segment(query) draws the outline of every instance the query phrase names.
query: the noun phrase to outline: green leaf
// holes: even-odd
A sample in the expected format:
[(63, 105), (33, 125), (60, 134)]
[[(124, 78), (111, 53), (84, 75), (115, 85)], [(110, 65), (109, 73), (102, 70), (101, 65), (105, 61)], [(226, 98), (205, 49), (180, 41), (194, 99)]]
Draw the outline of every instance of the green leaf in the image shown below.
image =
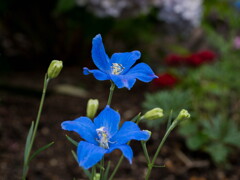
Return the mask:
[(102, 179), (107, 180), (108, 180), (108, 176), (110, 168), (111, 161), (108, 161), (107, 167), (105, 173), (104, 174), (104, 178)]
[(141, 111), (139, 114), (134, 117), (131, 121), (134, 122), (138, 122), (139, 118), (140, 120), (141, 113)]
[(52, 142), (40, 148), (32, 154), (32, 155), (29, 160), (29, 162), (33, 159), (39, 154), (43, 151), (45, 150), (54, 144), (54, 142)]
[(187, 139), (187, 146), (192, 150), (197, 150), (201, 148), (202, 148), (202, 147), (205, 143), (209, 142), (209, 140), (207, 136), (201, 133), (199, 133), (192, 136), (189, 136)]
[(71, 150), (71, 152), (75, 160), (78, 162), (78, 159), (76, 154), (75, 151)]
[(197, 121), (186, 121), (186, 122), (181, 124), (179, 130), (180, 134), (186, 136), (191, 136), (197, 133), (198, 132), (199, 132), (198, 126), (199, 126)]
[(228, 121), (228, 127), (227, 132), (224, 138), (223, 137), (223, 142), (227, 144), (235, 146), (240, 147), (240, 132), (238, 127), (236, 123), (232, 121)]
[(78, 142), (74, 140), (70, 137), (67, 135), (66, 136), (66, 137), (70, 142), (76, 146), (78, 146)]
[(105, 171), (105, 169), (102, 165), (98, 163), (97, 165), (96, 163), (96, 167), (97, 167), (101, 170)]
[(235, 133), (233, 137), (232, 135), (227, 137), (223, 139), (224, 142), (230, 145), (231, 145), (235, 146), (240, 147), (240, 132), (236, 132), (238, 133), (236, 135)]
[(216, 116), (218, 117), (213, 118), (212, 122), (208, 120), (209, 121), (203, 121), (202, 124), (204, 128), (203, 131), (203, 133), (207, 135), (210, 139), (215, 140), (219, 140), (224, 139), (222, 138), (226, 135), (227, 129), (228, 124), (227, 123), (221, 116)]
[(227, 157), (230, 152), (230, 149), (226, 146), (224, 144), (216, 143), (215, 144), (211, 144), (206, 147), (205, 150), (205, 151), (209, 153), (214, 161), (219, 164), (219, 163), (223, 163), (227, 161)]
[(32, 121), (31, 126), (28, 133), (25, 146), (24, 157), (24, 164), (26, 164), (27, 163), (30, 149), (28, 148), (30, 148), (30, 144), (32, 137), (34, 126), (34, 121)]

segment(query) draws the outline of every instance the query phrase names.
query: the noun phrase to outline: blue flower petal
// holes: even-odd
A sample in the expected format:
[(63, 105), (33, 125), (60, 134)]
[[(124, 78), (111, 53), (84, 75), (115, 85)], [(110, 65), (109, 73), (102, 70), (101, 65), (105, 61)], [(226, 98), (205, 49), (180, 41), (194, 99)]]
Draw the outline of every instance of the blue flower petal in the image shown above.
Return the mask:
[(133, 152), (130, 146), (126, 144), (122, 145), (118, 145), (110, 147), (110, 149), (106, 152), (109, 153), (116, 149), (120, 149), (122, 152), (124, 156), (125, 157), (129, 160), (130, 164), (132, 164)]
[(129, 90), (132, 88), (136, 81), (136, 79), (138, 79), (144, 82), (150, 82), (152, 79), (157, 78), (157, 77), (152, 70), (147, 64), (143, 63), (140, 63), (138, 64), (129, 70), (126, 74), (122, 75), (111, 75), (111, 78), (112, 80), (118, 88), (122, 88), (125, 87), (129, 89)]
[(113, 64), (111, 63), (116, 63), (121, 64), (124, 69), (121, 73), (122, 74), (123, 74), (128, 71), (131, 66), (141, 57), (141, 53), (138, 51), (131, 51), (133, 52), (118, 53), (114, 53), (111, 58), (110, 63)]
[(152, 70), (147, 64), (143, 63), (140, 63), (138, 64), (129, 70), (126, 74), (128, 76), (136, 78), (140, 80), (141, 81), (145, 82), (149, 82), (155, 78), (158, 78), (154, 73)]
[(110, 141), (115, 143), (115, 145), (122, 144), (124, 144), (131, 140), (145, 140), (145, 141), (149, 139), (150, 137), (150, 133), (146, 131), (143, 130), (142, 132), (138, 126), (138, 125), (133, 122), (129, 121), (125, 122), (124, 122), (122, 126), (115, 136), (113, 136), (110, 140)]
[(82, 138), (91, 143), (98, 145), (96, 138), (98, 137), (96, 131), (96, 127), (92, 121), (87, 117), (81, 117), (71, 121), (64, 121), (61, 125), (63, 130), (73, 131), (79, 134)]
[(104, 127), (106, 128), (109, 134), (109, 137), (112, 137), (118, 130), (118, 126), (120, 121), (120, 117), (119, 113), (115, 111), (111, 108), (108, 106), (106, 106), (104, 110), (94, 119), (94, 122), (97, 128)]
[(234, 4), (234, 6), (238, 9), (240, 9), (240, 1), (236, 1)]
[(89, 70), (89, 69), (85, 67), (84, 69), (83, 67), (83, 74), (86, 75), (87, 75), (92, 73), (97, 80), (109, 80), (110, 78), (111, 77), (107, 74), (101, 71), (96, 69), (97, 70)]
[(109, 62), (109, 58), (106, 53), (105, 50), (100, 33), (93, 38), (92, 45), (92, 58), (94, 62), (94, 63), (101, 71), (110, 73), (111, 71), (110, 65)]
[(84, 141), (82, 141), (78, 144), (77, 153), (79, 165), (85, 169), (91, 168), (93, 166), (101, 160), (106, 152), (108, 151), (103, 148), (95, 145)]
[(111, 75), (111, 78), (115, 85), (119, 88), (123, 88), (125, 87), (129, 89), (130, 90), (132, 88), (136, 81), (136, 78), (131, 76), (125, 75)]

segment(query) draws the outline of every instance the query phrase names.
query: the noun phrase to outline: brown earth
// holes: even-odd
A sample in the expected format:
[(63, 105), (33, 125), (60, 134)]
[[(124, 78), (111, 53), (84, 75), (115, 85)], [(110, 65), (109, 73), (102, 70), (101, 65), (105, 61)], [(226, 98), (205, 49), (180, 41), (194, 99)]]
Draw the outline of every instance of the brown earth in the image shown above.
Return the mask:
[[(79, 180), (85, 178), (84, 173), (72, 157), (71, 150), (76, 148), (66, 139), (65, 134), (67, 134), (76, 140), (81, 140), (76, 134), (62, 130), (60, 124), (66, 120), (70, 120), (85, 114), (86, 103), (89, 98), (96, 98), (100, 100), (100, 109), (103, 109), (106, 104), (109, 91), (109, 82), (99, 82), (92, 77), (88, 76), (83, 76), (80, 68), (65, 68), (60, 76), (50, 82), (48, 91), (34, 147), (34, 149), (38, 148), (52, 141), (56, 142), (52, 147), (42, 153), (35, 159), (31, 163), (28, 179), (32, 180), (72, 180), (74, 177)], [(31, 122), (35, 119), (37, 112), (40, 98), (44, 72), (34, 71), (36, 72), (15, 72), (5, 75), (0, 78), (0, 169), (0, 179), (5, 180), (20, 179), (22, 170), (23, 154), (25, 141)], [(180, 136), (174, 131), (163, 148), (157, 161), (158, 165), (165, 165), (165, 167), (153, 169), (151, 180), (224, 180), (236, 180), (240, 179), (240, 161), (238, 156), (230, 158), (231, 167), (226, 170), (216, 168), (210, 160), (208, 155), (201, 152), (192, 152), (187, 149), (184, 143), (184, 138)], [(123, 121), (129, 120), (141, 111), (141, 104), (144, 99), (144, 94), (147, 90), (147, 84), (138, 82), (131, 91), (124, 89), (116, 90), (113, 97), (112, 107), (120, 112)], [(142, 180), (147, 168), (146, 162), (139, 142), (131, 142), (134, 153), (133, 165), (130, 165), (125, 158), (115, 179), (120, 180)], [(165, 131), (165, 127), (160, 127), (159, 130), (152, 130), (152, 139), (148, 142), (149, 154), (153, 153)], [(55, 91), (57, 86), (65, 84), (72, 85), (81, 89), (81, 92), (63, 94)], [(106, 156), (106, 160), (111, 159), (113, 168), (121, 154), (117, 149), (111, 154)], [(145, 123), (141, 123), (141, 128), (146, 129)]]

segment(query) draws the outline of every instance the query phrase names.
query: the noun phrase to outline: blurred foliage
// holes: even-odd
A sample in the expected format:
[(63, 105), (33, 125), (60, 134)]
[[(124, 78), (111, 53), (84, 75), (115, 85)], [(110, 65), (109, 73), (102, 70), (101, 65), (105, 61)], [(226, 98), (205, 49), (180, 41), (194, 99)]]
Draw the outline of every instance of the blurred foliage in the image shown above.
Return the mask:
[(236, 7), (234, 7), (234, 0), (212, 0), (210, 1), (204, 1), (204, 10), (205, 8), (203, 23), (209, 24), (209, 19), (212, 24), (221, 22), (222, 25), (226, 24), (230, 26), (231, 28), (231, 30), (235, 30), (239, 28), (240, 26), (239, 22), (240, 22), (239, 16), (239, 12), (238, 12)]
[[(227, 162), (228, 157), (232, 151), (240, 147), (240, 136), (239, 129), (235, 122), (227, 119), (221, 116), (215, 117), (208, 117), (214, 119), (204, 119), (189, 121), (183, 124), (180, 129), (180, 133), (186, 137), (187, 142), (187, 146), (192, 150), (197, 150), (201, 149), (210, 154), (215, 163), (222, 165)], [(195, 122), (198, 121), (198, 123)]]
[(56, 7), (54, 11), (57, 15), (58, 14), (64, 13), (70, 10), (75, 7), (76, 7), (76, 1), (74, 0), (59, 0), (56, 5)]
[[(143, 104), (143, 108), (147, 111), (157, 107), (163, 108), (165, 117), (169, 116), (172, 110), (172, 118), (176, 118), (181, 109), (187, 109), (189, 110), (191, 106), (191, 98), (190, 94), (192, 94), (188, 91), (184, 91), (180, 90), (175, 89), (177, 90), (169, 91), (162, 91), (152, 94), (148, 93), (145, 97), (146, 99), (144, 103)], [(149, 127), (158, 128), (159, 128), (161, 123), (164, 122), (166, 122), (161, 118), (157, 120), (152, 120), (146, 121), (146, 122)]]
[[(239, 36), (240, 22), (240, 13), (233, 5), (234, 1), (220, 0), (214, 0), (210, 1), (204, 1), (204, 13), (202, 26), (204, 41), (204, 46), (215, 50), (218, 54), (217, 61), (213, 63), (194, 68), (181, 67), (169, 69), (180, 76), (181, 82), (173, 90), (161, 91), (151, 94), (146, 94), (146, 99), (142, 106), (147, 110), (156, 106), (161, 108), (167, 112), (172, 109), (176, 112), (181, 108), (185, 108), (193, 112), (192, 119), (182, 124), (179, 129), (179, 133), (186, 138), (186, 144), (188, 148), (195, 151), (200, 150), (208, 153), (211, 157), (214, 163), (220, 167), (226, 167), (230, 156), (240, 147), (240, 130), (239, 126), (240, 122), (240, 110), (233, 107), (239, 106), (240, 80), (240, 65), (239, 61), (240, 57), (240, 49), (236, 49), (233, 44), (234, 38)], [(179, 43), (174, 45), (175, 48), (170, 49), (171, 53), (187, 54), (190, 50), (188, 46), (183, 46)], [(155, 122), (146, 122), (148, 126), (158, 128), (163, 121), (158, 120)], [(179, 51), (177, 46), (183, 50)], [(168, 70), (168, 66), (164, 68)]]

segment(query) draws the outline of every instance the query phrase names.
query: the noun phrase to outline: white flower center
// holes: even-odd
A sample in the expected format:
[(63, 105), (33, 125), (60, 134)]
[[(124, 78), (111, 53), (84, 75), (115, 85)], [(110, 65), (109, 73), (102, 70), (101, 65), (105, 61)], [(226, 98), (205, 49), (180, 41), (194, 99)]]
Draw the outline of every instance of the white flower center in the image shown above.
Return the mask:
[(109, 143), (108, 145), (109, 141), (109, 136), (107, 132), (105, 127), (101, 127), (97, 129), (96, 130), (97, 134), (99, 139), (96, 140), (99, 142), (100, 147), (104, 148), (105, 149), (109, 149)]
[(111, 70), (112, 68), (112, 74), (117, 75), (119, 75), (124, 69), (125, 68), (121, 65), (123, 64), (116, 63), (112, 63)]

